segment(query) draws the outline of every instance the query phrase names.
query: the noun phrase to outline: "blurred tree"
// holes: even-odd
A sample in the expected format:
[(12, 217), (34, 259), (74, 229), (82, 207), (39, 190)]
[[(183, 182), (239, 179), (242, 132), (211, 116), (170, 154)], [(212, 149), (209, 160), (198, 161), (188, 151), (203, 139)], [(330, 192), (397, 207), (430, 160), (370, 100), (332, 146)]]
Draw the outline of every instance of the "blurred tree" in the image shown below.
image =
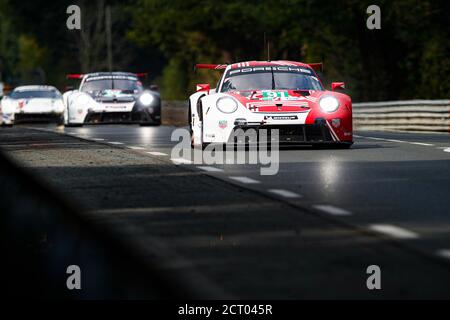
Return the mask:
[(40, 47), (36, 40), (29, 36), (21, 35), (18, 40), (18, 56), (19, 54), (18, 69), (22, 84), (46, 84), (46, 75), (43, 67), (45, 64), (45, 60), (47, 56), (47, 52), (46, 48)]

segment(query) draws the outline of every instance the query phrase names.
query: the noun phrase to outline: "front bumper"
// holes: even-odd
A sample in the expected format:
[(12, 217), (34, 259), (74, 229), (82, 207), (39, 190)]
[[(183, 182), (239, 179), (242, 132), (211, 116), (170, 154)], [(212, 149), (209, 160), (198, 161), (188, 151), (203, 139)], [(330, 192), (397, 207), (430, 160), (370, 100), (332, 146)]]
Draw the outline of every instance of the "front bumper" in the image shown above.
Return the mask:
[(14, 119), (15, 117), (15, 123), (24, 122), (49, 122), (58, 121), (62, 118), (62, 113), (57, 112), (35, 113), (22, 113), (18, 112), (20, 113), (15, 113)]
[(274, 141), (275, 139), (274, 135), (278, 132), (278, 143), (284, 145), (296, 145), (335, 144), (347, 144), (351, 145), (353, 141), (340, 141), (332, 132), (326, 122), (317, 122), (314, 124), (276, 125), (235, 125), (231, 134), (228, 140), (228, 143), (256, 143), (261, 140)]

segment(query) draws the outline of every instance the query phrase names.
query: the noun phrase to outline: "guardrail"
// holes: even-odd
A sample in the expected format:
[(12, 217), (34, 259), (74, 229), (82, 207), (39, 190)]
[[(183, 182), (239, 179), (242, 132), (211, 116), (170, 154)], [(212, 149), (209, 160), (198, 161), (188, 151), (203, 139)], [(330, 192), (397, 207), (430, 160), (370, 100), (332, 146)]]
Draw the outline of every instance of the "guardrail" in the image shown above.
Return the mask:
[(450, 133), (450, 100), (409, 100), (405, 101), (398, 101), (359, 103), (353, 103), (353, 121), (355, 129), (364, 130), (389, 130), (412, 131), (446, 132)]

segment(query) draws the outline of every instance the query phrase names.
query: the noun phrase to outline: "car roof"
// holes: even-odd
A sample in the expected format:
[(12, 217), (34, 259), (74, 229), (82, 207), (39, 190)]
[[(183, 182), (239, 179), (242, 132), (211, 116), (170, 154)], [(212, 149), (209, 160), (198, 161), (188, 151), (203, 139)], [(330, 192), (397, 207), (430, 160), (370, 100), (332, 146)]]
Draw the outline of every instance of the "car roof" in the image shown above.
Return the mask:
[(58, 91), (55, 87), (51, 86), (41, 85), (30, 85), (26, 86), (20, 86), (15, 88), (14, 91), (24, 92), (25, 91)]
[(240, 68), (245, 67), (249, 67), (268, 66), (285, 66), (302, 67), (309, 68), (311, 67), (307, 64), (300, 62), (284, 60), (279, 60), (275, 61), (250, 61), (235, 63), (231, 64), (230, 69)]

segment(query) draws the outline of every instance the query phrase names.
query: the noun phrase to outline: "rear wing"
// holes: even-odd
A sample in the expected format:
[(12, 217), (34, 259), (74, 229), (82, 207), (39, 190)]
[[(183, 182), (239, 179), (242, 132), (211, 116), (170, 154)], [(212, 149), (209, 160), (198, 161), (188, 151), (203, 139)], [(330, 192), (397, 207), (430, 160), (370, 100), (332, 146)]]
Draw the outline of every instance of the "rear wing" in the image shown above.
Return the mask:
[(310, 67), (314, 70), (319, 72), (323, 72), (323, 63), (309, 63), (308, 66)]
[(67, 74), (66, 77), (66, 79), (82, 79), (84, 76), (84, 74)]
[(226, 69), (228, 65), (226, 64), (196, 64), (194, 67), (194, 71), (196, 71), (198, 69), (203, 69), (218, 70), (222, 70)]

